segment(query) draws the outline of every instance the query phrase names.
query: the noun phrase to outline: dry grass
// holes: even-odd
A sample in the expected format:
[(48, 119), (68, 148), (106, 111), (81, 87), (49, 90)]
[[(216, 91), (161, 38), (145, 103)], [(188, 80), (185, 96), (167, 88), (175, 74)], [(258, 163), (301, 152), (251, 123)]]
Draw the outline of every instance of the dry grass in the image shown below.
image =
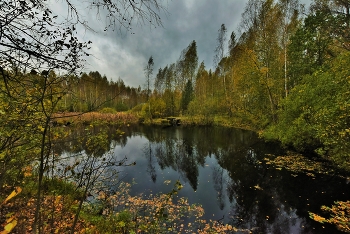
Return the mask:
[(90, 112), (86, 113), (72, 112), (67, 112), (63, 113), (56, 113), (54, 116), (54, 120), (57, 121), (57, 124), (62, 125), (66, 125), (67, 123), (72, 124), (72, 123), (77, 124), (77, 123), (86, 124), (96, 123), (113, 124), (126, 124), (137, 123), (139, 119), (134, 115), (130, 113), (123, 112), (119, 112), (115, 114), (108, 113)]

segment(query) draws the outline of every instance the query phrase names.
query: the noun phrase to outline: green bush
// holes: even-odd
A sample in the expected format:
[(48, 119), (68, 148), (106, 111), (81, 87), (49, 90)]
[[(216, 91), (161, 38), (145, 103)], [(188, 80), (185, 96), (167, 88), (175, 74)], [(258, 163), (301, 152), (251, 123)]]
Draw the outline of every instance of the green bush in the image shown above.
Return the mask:
[(304, 76), (302, 82), (293, 89), (290, 94), (282, 103), (278, 115), (278, 123), (269, 127), (262, 135), (268, 139), (277, 139), (286, 145), (291, 145), (300, 150), (312, 149), (320, 155), (334, 162), (340, 167), (350, 169), (350, 100), (350, 70), (345, 68), (350, 67), (350, 53), (346, 53), (336, 59), (323, 70), (318, 71), (309, 76)]
[(98, 112), (103, 113), (105, 113), (114, 114), (118, 112), (114, 109), (109, 107), (106, 107), (102, 109)]
[(125, 104), (120, 102), (116, 104), (116, 110), (120, 112), (129, 110), (128, 106)]

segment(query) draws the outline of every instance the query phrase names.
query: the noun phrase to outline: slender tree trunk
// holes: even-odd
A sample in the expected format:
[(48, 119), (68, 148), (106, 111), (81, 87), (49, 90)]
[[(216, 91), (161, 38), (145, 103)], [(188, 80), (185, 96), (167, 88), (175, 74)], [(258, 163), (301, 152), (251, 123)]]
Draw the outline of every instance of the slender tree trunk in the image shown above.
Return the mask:
[(284, 54), (284, 74), (285, 90), (285, 97), (289, 96), (288, 95), (288, 91), (287, 82), (288, 84), (287, 75), (287, 52), (286, 47), (285, 45)]
[(42, 189), (42, 185), (44, 170), (45, 151), (46, 137), (49, 125), (50, 118), (48, 117), (47, 117), (42, 135), (41, 143), (40, 158), (39, 173), (38, 184), (37, 197), (35, 215), (33, 226), (33, 231), (40, 234), (41, 232), (41, 211), (40, 213), (41, 204), (42, 196), (41, 198)]
[[(87, 169), (91, 171), (89, 171), (88, 176), (86, 183), (86, 185), (84, 191), (80, 200), (79, 203), (78, 209), (75, 215), (73, 223), (71, 229), (71, 234), (74, 234), (74, 231), (77, 224), (82, 207), (84, 200), (85, 202), (86, 196), (87, 194), (91, 184), (93, 184), (93, 180), (92, 182), (91, 179), (92, 175), (94, 172), (92, 168), (95, 164), (95, 158), (93, 158), (91, 163), (88, 166), (86, 165), (83, 170), (81, 174), (82, 176), (81, 176), (79, 184), (82, 184), (83, 182), (83, 177), (81, 177), (85, 174), (85, 168), (89, 168)], [(96, 168), (95, 169), (96, 171)]]
[(268, 93), (270, 104), (272, 118), (273, 122), (276, 122), (276, 108), (273, 97), (270, 87), (269, 87), (267, 82), (268, 78), (268, 71), (266, 74), (266, 79), (265, 83)]

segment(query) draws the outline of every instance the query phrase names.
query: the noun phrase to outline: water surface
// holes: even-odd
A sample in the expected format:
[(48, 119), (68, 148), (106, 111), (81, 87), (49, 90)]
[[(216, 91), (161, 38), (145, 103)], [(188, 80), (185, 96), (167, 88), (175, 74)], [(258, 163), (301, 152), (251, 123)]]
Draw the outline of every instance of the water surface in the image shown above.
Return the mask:
[[(339, 233), (333, 226), (319, 224), (309, 218), (308, 211), (321, 214), (320, 207), (324, 205), (331, 206), (335, 200), (348, 200), (350, 188), (345, 180), (333, 176), (319, 175), (312, 177), (301, 174), (291, 173), (285, 170), (277, 170), (264, 164), (262, 159), (268, 154), (280, 154), (284, 153), (277, 145), (263, 142), (254, 132), (217, 127), (167, 127), (131, 126), (121, 129), (125, 132), (122, 136), (109, 138), (110, 144), (109, 154), (116, 159), (127, 158), (128, 163), (137, 162), (134, 166), (120, 169), (118, 177), (124, 181), (137, 183), (131, 189), (132, 194), (153, 194), (170, 192), (175, 181), (179, 179), (184, 187), (177, 196), (186, 196), (190, 203), (201, 204), (205, 211), (204, 219), (221, 220), (238, 228), (247, 228), (252, 229), (257, 233)], [(110, 132), (116, 132), (111, 127)]]

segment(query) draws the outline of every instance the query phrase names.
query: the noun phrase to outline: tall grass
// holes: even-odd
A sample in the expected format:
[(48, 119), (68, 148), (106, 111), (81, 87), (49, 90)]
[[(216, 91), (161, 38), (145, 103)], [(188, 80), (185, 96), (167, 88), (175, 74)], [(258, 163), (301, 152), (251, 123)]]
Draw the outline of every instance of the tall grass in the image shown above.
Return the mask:
[(124, 112), (118, 112), (113, 114), (111, 113), (89, 112), (88, 113), (72, 112), (66, 112), (62, 113), (58, 113), (54, 114), (54, 122), (60, 125), (75, 124), (79, 123), (84, 124), (100, 123), (107, 124), (126, 124), (137, 123), (139, 119), (138, 118), (138, 117), (130, 113)]

